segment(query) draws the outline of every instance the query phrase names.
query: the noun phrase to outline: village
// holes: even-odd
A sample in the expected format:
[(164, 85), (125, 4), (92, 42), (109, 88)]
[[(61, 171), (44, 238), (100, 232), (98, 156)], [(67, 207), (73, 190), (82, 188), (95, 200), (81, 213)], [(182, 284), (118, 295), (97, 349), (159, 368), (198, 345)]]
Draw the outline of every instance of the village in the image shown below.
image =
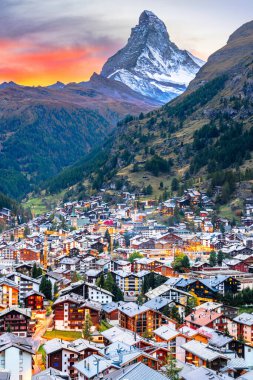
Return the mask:
[(0, 234), (0, 378), (8, 379), (9, 364), (19, 379), (111, 380), (144, 378), (159, 380), (191, 380), (198, 376), (202, 380), (218, 380), (235, 378), (243, 380), (253, 379), (253, 198), (246, 198), (243, 212), (236, 221), (215, 215), (215, 202), (203, 192), (194, 188), (185, 190), (181, 197), (172, 197), (160, 202), (147, 197), (141, 199), (135, 194), (120, 191), (115, 202), (105, 200), (103, 194), (82, 200), (63, 203), (50, 212), (32, 218), (28, 223), (20, 224), (12, 219), (11, 210), (1, 209), (0, 217), (8, 227)]

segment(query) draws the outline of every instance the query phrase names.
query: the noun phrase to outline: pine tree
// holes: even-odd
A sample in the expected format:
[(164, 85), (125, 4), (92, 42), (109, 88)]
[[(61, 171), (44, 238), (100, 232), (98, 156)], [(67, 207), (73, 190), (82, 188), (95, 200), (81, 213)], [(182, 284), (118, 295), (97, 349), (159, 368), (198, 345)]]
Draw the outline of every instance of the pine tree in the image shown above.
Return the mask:
[(45, 295), (48, 300), (52, 300), (52, 284), (50, 280), (47, 280), (46, 285), (46, 293)]
[(114, 283), (113, 291), (113, 293), (112, 291), (114, 297), (113, 298), (114, 301), (117, 302), (122, 301), (124, 300), (124, 296), (120, 288), (115, 284)]
[(177, 179), (178, 178), (173, 178), (171, 185), (171, 191), (177, 191), (179, 187), (179, 183)]
[(107, 275), (105, 282), (105, 286), (104, 288), (110, 292), (113, 292), (114, 284), (114, 280), (112, 274), (109, 272)]
[(39, 289), (41, 293), (42, 292), (45, 296), (46, 289), (46, 285), (47, 281), (45, 276), (42, 276), (42, 277)]
[(41, 267), (37, 267), (37, 278), (41, 276), (43, 272)]
[(217, 256), (215, 252), (211, 252), (209, 258), (209, 263), (211, 267), (212, 267), (216, 266), (217, 260)]
[(58, 286), (56, 282), (54, 284), (54, 298), (56, 298), (58, 294), (58, 290), (59, 292), (58, 287)]
[(168, 355), (166, 370), (166, 374), (170, 380), (179, 380), (179, 373), (181, 369), (177, 367), (177, 363), (175, 357), (171, 354)]
[(91, 319), (90, 314), (87, 314), (85, 318), (85, 320), (83, 326), (83, 338), (89, 340), (87, 341), (91, 341), (92, 339), (92, 335), (91, 330), (92, 324), (93, 326)]
[(224, 259), (224, 256), (222, 251), (219, 251), (217, 257), (217, 262), (219, 266), (221, 266)]
[(181, 320), (181, 319), (180, 315), (176, 306), (174, 305), (171, 310), (171, 318), (177, 321), (178, 322), (182, 321)]
[(33, 278), (37, 278), (38, 277), (37, 266), (35, 262), (33, 265), (32, 272), (32, 276)]
[(46, 299), (51, 300), (52, 298), (52, 284), (50, 280), (47, 280), (45, 276), (42, 276), (42, 277), (39, 289), (45, 296)]
[(105, 280), (103, 272), (97, 280), (96, 283), (97, 287), (98, 286), (104, 289), (105, 289)]
[(186, 316), (190, 314), (192, 312), (193, 308), (195, 308), (197, 305), (197, 298), (195, 297), (188, 297), (187, 299), (187, 303), (185, 309), (185, 314)]

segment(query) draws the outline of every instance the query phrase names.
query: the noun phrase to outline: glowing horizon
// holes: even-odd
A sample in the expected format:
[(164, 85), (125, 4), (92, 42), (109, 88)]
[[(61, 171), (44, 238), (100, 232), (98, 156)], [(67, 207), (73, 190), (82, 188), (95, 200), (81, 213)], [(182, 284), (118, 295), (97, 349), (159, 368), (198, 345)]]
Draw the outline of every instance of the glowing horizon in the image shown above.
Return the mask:
[(199, 58), (206, 60), (209, 55), (225, 44), (230, 34), (245, 22), (249, 21), (248, 16), (253, 10), (252, 0), (241, 0), (238, 7), (238, 0), (230, 0), (229, 6), (219, 0), (213, 0), (211, 5), (209, 0), (191, 0), (191, 4), (186, 0), (180, 0), (175, 4), (174, 0), (141, 0), (137, 2), (133, 0), (124, 1), (102, 0), (46, 0), (39, 2), (32, 0), (1, 0), (0, 45), (0, 83), (12, 81), (21, 85), (38, 86), (50, 85), (58, 81), (65, 83), (87, 81), (94, 72), (99, 73), (107, 59), (125, 45), (132, 28), (138, 21), (139, 16), (144, 9), (150, 9), (165, 22), (171, 39), (179, 48), (188, 50)]

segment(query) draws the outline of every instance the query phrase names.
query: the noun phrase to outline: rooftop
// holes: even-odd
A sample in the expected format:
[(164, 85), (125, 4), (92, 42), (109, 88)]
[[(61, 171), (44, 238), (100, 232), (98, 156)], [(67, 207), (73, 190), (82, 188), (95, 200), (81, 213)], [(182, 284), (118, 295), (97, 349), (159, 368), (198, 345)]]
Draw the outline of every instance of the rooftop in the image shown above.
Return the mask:
[(109, 374), (108, 376), (104, 377), (104, 380), (132, 380), (141, 379), (164, 380), (169, 379), (156, 371), (142, 363), (136, 363), (121, 369), (115, 371)]
[(216, 351), (212, 350), (202, 343), (194, 340), (192, 340), (182, 345), (181, 347), (187, 351), (195, 355), (203, 360), (206, 360), (210, 362), (215, 360), (218, 358), (222, 358), (226, 359), (228, 358), (224, 355)]
[(115, 326), (101, 333), (102, 336), (110, 342), (116, 342), (116, 341), (120, 342), (124, 342), (130, 345), (134, 345), (143, 339), (139, 336), (139, 335), (126, 329), (125, 329)]
[(128, 302), (130, 303), (126, 303), (120, 306), (119, 307), (119, 311), (120, 311), (125, 314), (129, 316), (130, 317), (134, 317), (134, 316), (148, 311), (149, 309), (149, 308), (143, 305), (141, 306), (133, 302)]
[(223, 315), (222, 313), (218, 313), (214, 311), (205, 309), (206, 308), (199, 308), (192, 313), (185, 317), (185, 321), (193, 323), (199, 326), (205, 326), (209, 324), (211, 322), (215, 320), (219, 317)]
[(252, 326), (253, 324), (253, 314), (247, 313), (243, 313), (241, 314), (235, 318), (233, 320), (238, 323), (244, 324), (250, 326)]
[(163, 339), (167, 341), (168, 341), (176, 337), (180, 333), (177, 330), (173, 329), (167, 325), (163, 325), (161, 326), (155, 330), (154, 329), (154, 333)]

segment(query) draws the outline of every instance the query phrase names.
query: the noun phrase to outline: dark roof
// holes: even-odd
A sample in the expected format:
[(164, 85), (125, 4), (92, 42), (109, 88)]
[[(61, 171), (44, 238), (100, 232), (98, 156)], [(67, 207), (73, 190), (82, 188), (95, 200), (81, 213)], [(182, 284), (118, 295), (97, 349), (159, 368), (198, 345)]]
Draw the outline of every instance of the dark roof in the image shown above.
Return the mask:
[(38, 295), (43, 297), (44, 298), (45, 298), (44, 294), (38, 291), (32, 290), (28, 292), (27, 292), (24, 297), (24, 299), (30, 296), (34, 295)]

